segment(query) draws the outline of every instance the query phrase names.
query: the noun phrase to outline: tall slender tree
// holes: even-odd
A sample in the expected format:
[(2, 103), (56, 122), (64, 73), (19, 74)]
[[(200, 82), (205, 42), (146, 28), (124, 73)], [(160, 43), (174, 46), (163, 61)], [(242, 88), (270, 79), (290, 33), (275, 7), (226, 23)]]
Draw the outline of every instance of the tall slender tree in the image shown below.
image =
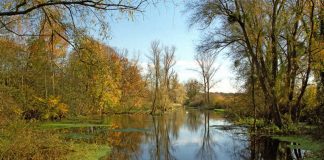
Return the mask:
[(198, 72), (202, 78), (203, 82), (202, 85), (203, 83), (204, 100), (205, 104), (209, 105), (210, 103), (210, 89), (215, 86), (215, 82), (214, 77), (218, 69), (219, 68), (215, 66), (215, 62), (217, 54), (216, 54), (212, 52), (199, 52), (201, 53), (197, 53), (194, 58), (199, 67)]
[(151, 54), (149, 57), (150, 60), (152, 64), (152, 66), (150, 66), (152, 70), (153, 87), (153, 91), (152, 106), (151, 114), (153, 114), (156, 112), (158, 105), (159, 107), (160, 96), (161, 92), (160, 94), (161, 75), (161, 59), (162, 51), (160, 47), (160, 42), (158, 41), (153, 41), (151, 44)]

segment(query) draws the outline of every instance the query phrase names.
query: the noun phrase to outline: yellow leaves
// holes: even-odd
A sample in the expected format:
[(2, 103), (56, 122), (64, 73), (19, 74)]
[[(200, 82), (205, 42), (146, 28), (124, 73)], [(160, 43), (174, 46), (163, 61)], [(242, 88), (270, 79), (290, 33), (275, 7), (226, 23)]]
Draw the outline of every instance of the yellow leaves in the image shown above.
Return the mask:
[(59, 103), (57, 107), (60, 112), (64, 114), (66, 114), (69, 110), (68, 109), (68, 105), (67, 105), (63, 103)]
[(120, 126), (116, 123), (112, 122), (111, 125), (111, 129), (118, 129), (119, 127)]
[(51, 106), (55, 106), (59, 104), (59, 97), (50, 96), (52, 97), (49, 98), (47, 103)]
[(129, 106), (139, 105), (138, 98), (142, 98), (144, 93), (145, 83), (142, 78), (139, 70), (136, 65), (131, 62), (125, 57), (118, 54), (114, 49), (88, 37), (89, 38), (80, 39), (79, 42), (82, 49), (74, 52), (71, 56), (70, 66), (73, 71), (73, 75), (77, 75), (76, 80), (78, 88), (74, 89), (78, 91), (83, 90), (87, 96), (83, 98), (90, 105), (89, 110), (97, 112), (119, 109), (125, 103)]
[(310, 85), (306, 90), (305, 94), (303, 98), (303, 99), (307, 105), (307, 107), (314, 108), (317, 106), (317, 89), (315, 85)]
[(60, 103), (61, 99), (59, 96), (50, 96), (47, 100), (46, 98), (42, 98), (35, 96), (34, 95), (35, 100), (41, 103), (38, 105), (40, 105), (44, 106), (40, 108), (42, 115), (41, 114), (42, 119), (53, 119), (63, 117), (68, 113), (69, 109), (68, 105), (61, 102)]
[(21, 108), (17, 107), (13, 107), (13, 112), (17, 115), (21, 115), (23, 112)]

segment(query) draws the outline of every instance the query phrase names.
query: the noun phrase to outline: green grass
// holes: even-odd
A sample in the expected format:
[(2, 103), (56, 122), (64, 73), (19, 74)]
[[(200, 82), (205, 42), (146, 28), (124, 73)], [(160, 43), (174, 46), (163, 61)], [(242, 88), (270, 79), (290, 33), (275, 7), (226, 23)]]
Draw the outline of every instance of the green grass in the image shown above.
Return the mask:
[(89, 118), (81, 116), (77, 116), (79, 117), (74, 117), (69, 119), (65, 119), (61, 121), (54, 121), (42, 122), (38, 124), (38, 129), (61, 129), (78, 128), (97, 127), (109, 127), (111, 126), (107, 123), (104, 123), (104, 121), (98, 117), (93, 117)]
[(71, 151), (65, 158), (69, 160), (78, 160), (82, 159), (93, 160), (97, 160), (106, 156), (109, 155), (110, 151), (110, 149), (108, 146), (95, 144), (81, 143), (72, 143), (70, 147), (71, 149)]
[(292, 149), (301, 149), (311, 151), (311, 154), (306, 156), (305, 159), (310, 160), (318, 160), (322, 158), (324, 149), (324, 142), (322, 141), (315, 140), (308, 136), (274, 136), (271, 138), (281, 140), (279, 141), (293, 142), (298, 143), (295, 145), (291, 144), (287, 146)]
[(68, 134), (63, 134), (63, 137), (66, 138), (74, 140), (89, 140), (94, 138), (94, 135), (87, 134), (73, 133), (66, 133)]
[(72, 128), (76, 128), (93, 127), (108, 127), (111, 125), (104, 124), (100, 124), (85, 122), (85, 123), (73, 121), (64, 121), (60, 122), (48, 122), (40, 124), (39, 127), (42, 129), (57, 129)]
[(219, 113), (224, 113), (225, 111), (225, 109), (214, 109), (214, 112)]
[[(81, 143), (77, 143), (77, 141), (82, 140), (89, 140), (94, 138), (95, 136), (90, 134), (70, 133), (64, 133), (66, 134), (62, 134), (61, 133), (62, 137), (67, 138), (72, 140), (70, 144), (69, 145), (69, 152), (64, 159), (73, 160), (85, 159), (90, 160), (97, 160), (101, 158), (109, 155), (110, 149), (107, 145), (90, 144), (85, 142), (81, 141)], [(41, 129), (50, 129), (48, 130), (57, 129), (69, 129), (76, 128), (97, 127), (110, 127), (110, 125), (104, 124), (99, 124), (100, 122), (96, 120), (80, 120), (76, 119), (74, 120), (66, 120), (59, 122), (47, 122), (40, 124), (39, 124), (38, 128)]]
[[(234, 122), (235, 125), (252, 126), (254, 125), (254, 118), (252, 117), (244, 117), (246, 118), (242, 118), (238, 119), (235, 121)], [(265, 124), (264, 120), (260, 119), (256, 119), (256, 126), (259, 127), (264, 127), (265, 125)]]
[(289, 147), (293, 149), (297, 148), (311, 151), (316, 152), (324, 150), (324, 142), (316, 141), (311, 138), (312, 137), (306, 136), (274, 136), (271, 138), (276, 139), (277, 139), (281, 141), (292, 142), (298, 143), (300, 145), (289, 145)]

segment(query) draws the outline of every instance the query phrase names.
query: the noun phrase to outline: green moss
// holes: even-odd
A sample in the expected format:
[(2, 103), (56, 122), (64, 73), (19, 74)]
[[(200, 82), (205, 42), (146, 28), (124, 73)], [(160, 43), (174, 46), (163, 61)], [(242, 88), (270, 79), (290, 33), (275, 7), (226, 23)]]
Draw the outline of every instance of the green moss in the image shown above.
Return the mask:
[(71, 148), (71, 152), (64, 158), (71, 160), (87, 159), (88, 160), (97, 160), (104, 157), (109, 155), (110, 151), (110, 149), (108, 146), (95, 144), (81, 143), (72, 143), (70, 147)]

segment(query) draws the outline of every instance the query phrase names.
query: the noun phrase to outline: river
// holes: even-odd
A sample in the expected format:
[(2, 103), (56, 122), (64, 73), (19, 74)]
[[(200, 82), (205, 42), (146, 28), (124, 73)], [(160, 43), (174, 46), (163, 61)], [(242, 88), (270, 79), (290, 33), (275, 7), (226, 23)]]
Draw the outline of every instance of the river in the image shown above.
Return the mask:
[(219, 160), (260, 159), (270, 160), (275, 159), (303, 159), (304, 151), (297, 149), (290, 149), (287, 142), (282, 142), (265, 137), (255, 137), (249, 136), (247, 128), (234, 125), (225, 119), (222, 114), (211, 111), (207, 111), (194, 109), (187, 109), (183, 108), (160, 116), (155, 116), (139, 114), (131, 115), (114, 115), (101, 119), (99, 123), (109, 124), (111, 127), (100, 127), (74, 128), (63, 131), (70, 134), (78, 134), (79, 140), (89, 143), (104, 144), (108, 144), (111, 148), (110, 153), (104, 159), (110, 159), (123, 160), (128, 159), (151, 160), (165, 160), (169, 159), (190, 160), (213, 160), (211, 159)]

